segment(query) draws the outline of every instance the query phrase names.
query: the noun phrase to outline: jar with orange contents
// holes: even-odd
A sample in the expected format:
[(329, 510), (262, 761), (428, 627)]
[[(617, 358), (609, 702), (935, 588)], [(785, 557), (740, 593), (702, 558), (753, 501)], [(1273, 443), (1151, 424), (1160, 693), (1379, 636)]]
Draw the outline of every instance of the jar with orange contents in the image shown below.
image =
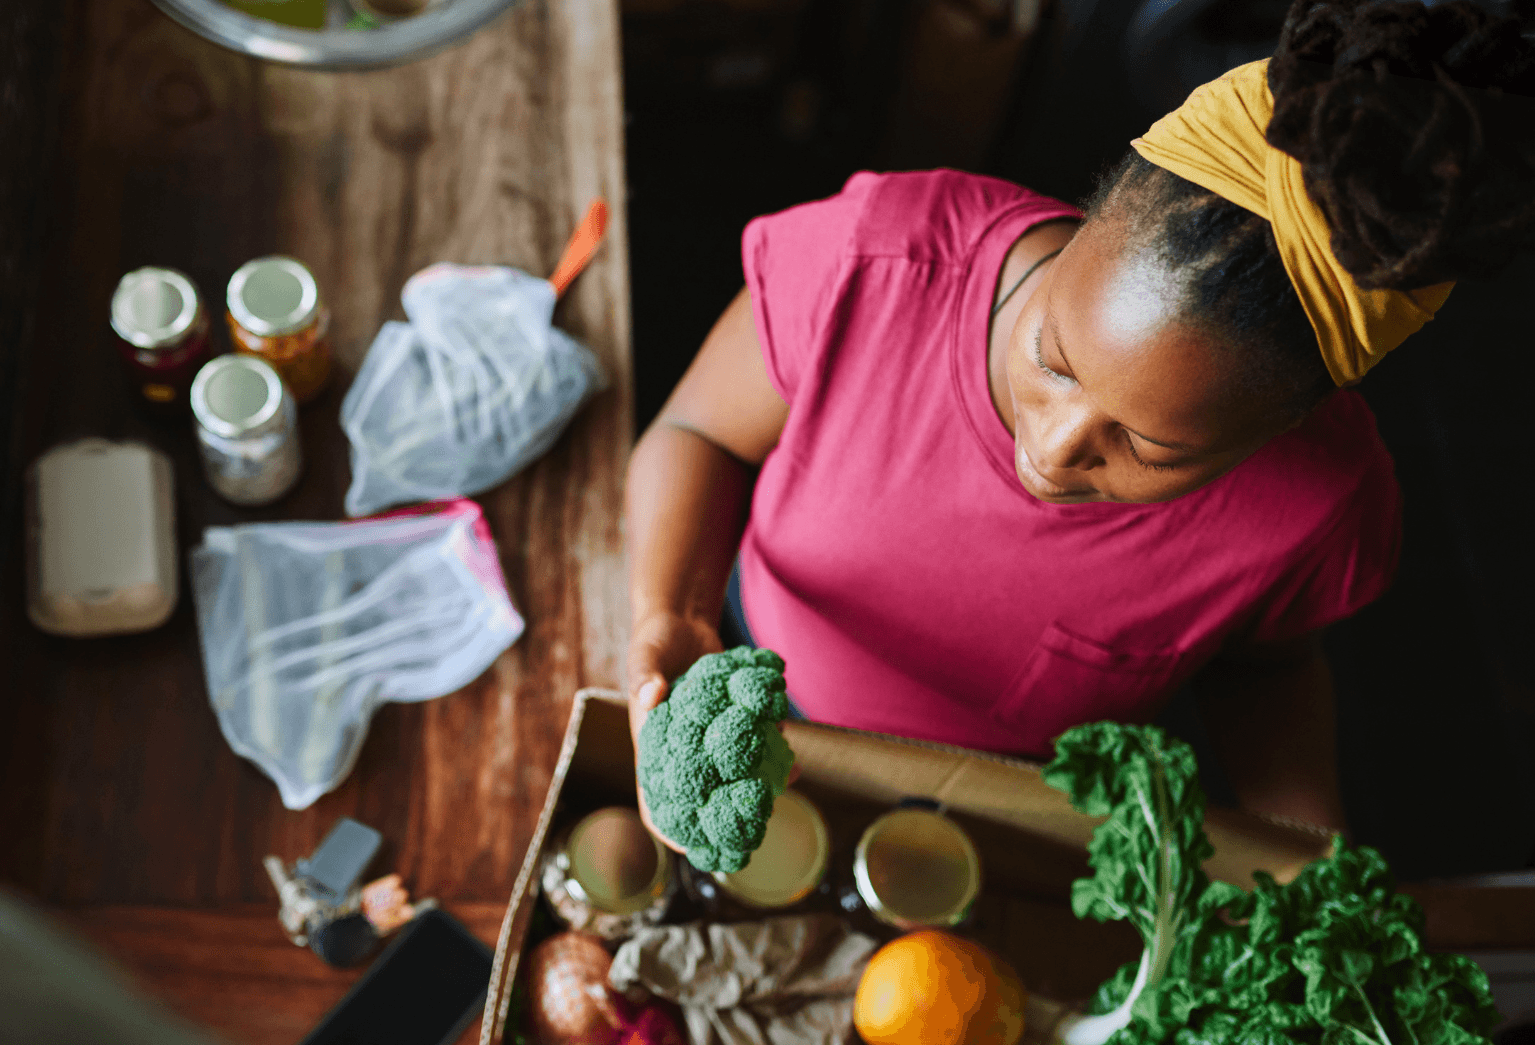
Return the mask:
[(237, 351), (259, 356), (275, 368), (299, 404), (311, 401), (325, 388), (331, 372), (330, 315), (320, 296), (317, 280), (305, 265), (290, 257), (275, 255), (247, 261), (231, 278), (227, 293), (227, 318), (232, 341)]

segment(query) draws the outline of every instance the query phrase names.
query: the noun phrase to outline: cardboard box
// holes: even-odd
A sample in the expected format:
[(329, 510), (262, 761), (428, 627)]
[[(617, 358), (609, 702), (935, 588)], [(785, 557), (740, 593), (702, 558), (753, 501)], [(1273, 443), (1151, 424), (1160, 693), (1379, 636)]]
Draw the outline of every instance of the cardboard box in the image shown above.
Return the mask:
[[(802, 770), (794, 786), (816, 802), (831, 827), (836, 848), (847, 849), (868, 822), (906, 796), (936, 798), (970, 834), (983, 860), (983, 894), (978, 902), (975, 935), (1011, 961), (1032, 993), (1069, 1002), (1084, 999), (1114, 968), (1140, 954), (1141, 938), (1126, 924), (1077, 921), (1069, 909), (1070, 882), (1088, 873), (1085, 847), (1098, 821), (1073, 811), (1064, 795), (1042, 783), (1038, 764), (977, 752), (812, 723), (788, 722), (783, 729)], [(586, 689), (576, 695), (567, 731), (543, 810), (511, 896), (495, 954), (481, 1035), (482, 1045), (500, 1042), (528, 921), (538, 894), (537, 866), (559, 809), (563, 821), (603, 805), (635, 803), (636, 787), (626, 704), (617, 691)], [(1250, 886), (1252, 871), (1265, 869), (1284, 882), (1328, 850), (1330, 840), (1326, 831), (1306, 825), (1276, 823), (1234, 811), (1211, 809), (1205, 827), (1216, 852), (1205, 868), (1211, 877)]]

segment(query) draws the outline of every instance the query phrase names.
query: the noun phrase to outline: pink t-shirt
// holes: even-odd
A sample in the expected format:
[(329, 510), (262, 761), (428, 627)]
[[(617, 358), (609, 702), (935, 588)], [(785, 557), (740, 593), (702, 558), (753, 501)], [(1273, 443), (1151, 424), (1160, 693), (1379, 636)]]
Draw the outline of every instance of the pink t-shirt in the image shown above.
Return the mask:
[(744, 233), (744, 267), (770, 380), (790, 408), (782, 437), (762, 466), (740, 555), (744, 609), (755, 639), (785, 656), (791, 697), (813, 720), (993, 751), (1044, 756), (1063, 729), (1100, 718), (1143, 722), (1235, 633), (1262, 642), (1296, 637), (1354, 613), (1387, 589), (1399, 554), (1400, 498), (1393, 466), (1363, 399), (1346, 390), (1226, 475), (1187, 495), (1161, 504), (1047, 504), (1026, 493), (1013, 471), (1013, 441), (991, 402), (987, 381), (987, 322), (1000, 267), (1010, 246), (1031, 226), (1076, 209), (1004, 181), (947, 171), (852, 177), (839, 195), (752, 221)]

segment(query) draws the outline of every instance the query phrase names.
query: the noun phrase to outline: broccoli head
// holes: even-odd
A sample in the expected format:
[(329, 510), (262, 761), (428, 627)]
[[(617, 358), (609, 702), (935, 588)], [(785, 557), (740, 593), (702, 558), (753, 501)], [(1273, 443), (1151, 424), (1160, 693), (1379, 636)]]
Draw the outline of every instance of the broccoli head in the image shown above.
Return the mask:
[(649, 712), (638, 740), (638, 775), (652, 819), (661, 833), (687, 849), (688, 859), (702, 871), (740, 871), (761, 842), (776, 798), (784, 790), (794, 757), (777, 726), (789, 714), (781, 657), (768, 650), (740, 647), (700, 658), (674, 684), (668, 699)]

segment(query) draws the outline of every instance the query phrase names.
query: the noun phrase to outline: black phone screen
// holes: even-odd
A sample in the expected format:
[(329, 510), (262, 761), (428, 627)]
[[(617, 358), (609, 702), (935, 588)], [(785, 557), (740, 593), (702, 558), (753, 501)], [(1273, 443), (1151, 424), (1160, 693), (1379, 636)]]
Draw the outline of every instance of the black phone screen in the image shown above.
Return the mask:
[(492, 952), (455, 919), (438, 909), (422, 912), (406, 926), (347, 995), (303, 1041), (302, 1045), (445, 1045), (455, 1039), (480, 1009), (490, 980)]

